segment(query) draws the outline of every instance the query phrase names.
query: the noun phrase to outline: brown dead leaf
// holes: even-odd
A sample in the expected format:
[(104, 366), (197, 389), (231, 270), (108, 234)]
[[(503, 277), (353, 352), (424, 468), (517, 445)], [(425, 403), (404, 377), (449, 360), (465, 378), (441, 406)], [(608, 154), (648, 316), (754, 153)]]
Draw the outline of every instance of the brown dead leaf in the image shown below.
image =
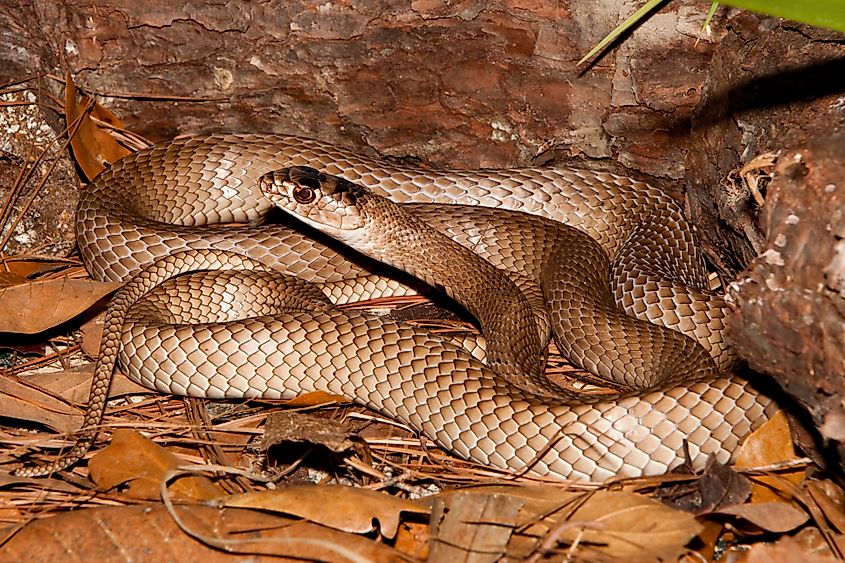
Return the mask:
[[(133, 498), (146, 499), (160, 499), (160, 489), (166, 473), (186, 463), (176, 456), (134, 431), (126, 429), (118, 429), (114, 431), (111, 444), (91, 458), (88, 465), (91, 478), (101, 490), (109, 490), (121, 484), (129, 484), (124, 494)], [(205, 500), (219, 498), (224, 492), (206, 477), (190, 476), (175, 481), (168, 489), (173, 497), (178, 499)]]
[(81, 325), (80, 330), (82, 336), (81, 343), (81, 347), (84, 354), (89, 358), (94, 359), (98, 357), (104, 326), (106, 311), (104, 311), (89, 319)]
[(66, 120), (70, 131), (74, 131), (74, 124), (78, 124), (71, 139), (71, 146), (77, 162), (89, 181), (92, 180), (110, 164), (116, 162), (131, 152), (120, 144), (106, 131), (97, 126), (90, 118), (90, 114), (94, 114), (100, 119), (117, 127), (123, 127), (114, 114), (96, 102), (92, 102), (88, 96), (84, 95), (77, 99), (77, 91), (69, 72), (66, 75), (65, 104)]
[(511, 536), (517, 525), (520, 510), (523, 506), (523, 502), (517, 495), (492, 492), (480, 494), (476, 491), (468, 490), (446, 495), (437, 495), (432, 505), (430, 559), (434, 561), (496, 561), (504, 556)]
[(818, 555), (834, 556), (834, 551), (828, 541), (832, 542), (839, 553), (843, 553), (843, 549), (845, 549), (845, 535), (830, 532), (825, 534), (817, 527), (809, 525), (801, 528), (796, 534), (789, 536), (800, 545), (803, 552)]
[[(82, 407), (87, 405), (94, 368), (93, 362), (69, 370), (34, 374), (26, 376), (26, 381), (43, 389), (55, 396)], [(115, 370), (108, 394), (108, 399), (133, 394), (158, 393), (132, 381), (119, 370)]]
[(31, 383), (29, 379), (25, 382), (11, 377), (0, 377), (0, 404), (4, 417), (12, 418), (40, 423), (59, 433), (69, 433), (78, 428), (82, 423), (82, 413), (61, 399)]
[(713, 514), (717, 514), (737, 516), (753, 524), (763, 530), (776, 533), (788, 532), (807, 522), (809, 518), (807, 514), (796, 508), (791, 504), (780, 501), (775, 502), (763, 502), (742, 504), (720, 509)]
[[(824, 490), (821, 483), (811, 481), (807, 483), (807, 489), (813, 502), (817, 505), (827, 520), (840, 534), (845, 533), (845, 515), (841, 506), (834, 502)], [(836, 487), (832, 483), (828, 483), (828, 487)]]
[(351, 403), (351, 401), (345, 397), (331, 394), (321, 391), (313, 391), (298, 396), (283, 403), (287, 406), (298, 408), (313, 407), (338, 404)]
[[(660, 557), (670, 559), (675, 555), (684, 551), (684, 546), (700, 532), (702, 527), (692, 515), (672, 508), (637, 493), (608, 491), (580, 492), (565, 491), (549, 486), (484, 486), (461, 490), (483, 494), (500, 493), (516, 496), (523, 504), (517, 527), (522, 535), (534, 538), (530, 550), (536, 549), (536, 538), (542, 539), (553, 533), (557, 539), (550, 547), (555, 547), (558, 542), (568, 545), (578, 542), (578, 555), (586, 560), (612, 557), (633, 561), (653, 561)], [(508, 557), (518, 560), (530, 555), (522, 541), (515, 552), (513, 542), (508, 549)], [(437, 496), (455, 494), (446, 491)]]
[[(88, 401), (93, 373), (93, 363), (70, 370), (29, 375), (24, 379), (0, 378), (0, 408), (6, 416), (42, 424), (57, 432), (68, 433), (78, 430), (81, 424), (84, 407)], [(152, 392), (132, 381), (116, 370), (109, 391), (109, 398), (130, 394), (139, 394)]]
[(407, 555), (411, 561), (429, 561), (429, 543), (430, 535), (428, 523), (424, 522), (407, 521), (401, 522), (395, 539), (392, 544), (397, 550)]
[(374, 522), (378, 523), (382, 535), (390, 539), (396, 536), (401, 514), (407, 512), (421, 514), (428, 514), (428, 508), (422, 503), (360, 488), (330, 485), (305, 485), (270, 491), (265, 491), (228, 496), (218, 499), (219, 505), (233, 508), (249, 508), (277, 512), (297, 516), (316, 523), (343, 531), (354, 533), (367, 533), (376, 530)]
[(8, 274), (27, 281), (33, 276), (47, 272), (64, 268), (68, 265), (66, 261), (53, 261), (41, 259), (34, 259), (30, 260), (18, 257), (2, 258), (2, 271), (0, 275)]
[(30, 281), (24, 276), (22, 276), (13, 272), (0, 271), (0, 288), (3, 288), (27, 283)]
[(603, 491), (597, 491), (579, 508), (570, 515), (569, 521), (590, 523), (582, 532), (573, 528), (560, 536), (571, 542), (579, 536), (582, 543), (601, 545), (601, 551), (616, 557), (638, 560), (653, 560), (655, 556), (668, 557), (684, 552), (684, 546), (698, 534), (702, 528), (692, 515), (670, 508), (655, 500), (635, 493)]
[(785, 536), (773, 544), (768, 544), (762, 543), (754, 545), (747, 554), (745, 558), (745, 563), (834, 563), (840, 559), (825, 555), (809, 552), (802, 548), (802, 546), (791, 537)]
[(704, 472), (699, 480), (698, 485), (701, 496), (701, 505), (698, 511), (700, 513), (713, 511), (725, 506), (730, 506), (746, 501), (751, 493), (752, 483), (748, 478), (738, 473), (728, 466), (720, 463), (714, 458), (710, 458), (707, 462)]
[[(747, 438), (736, 455), (735, 469), (745, 469), (764, 466), (797, 459), (786, 414), (780, 411)], [(806, 473), (802, 468), (790, 471), (771, 476), (754, 476), (752, 489), (751, 502), (781, 502), (790, 500), (794, 492), (804, 479)]]
[(705, 519), (700, 521), (703, 527), (702, 531), (698, 535), (697, 547), (694, 549), (701, 557), (701, 561), (713, 561), (717, 546), (722, 536), (723, 530), (723, 524), (710, 519)]
[(49, 281), (27, 283), (0, 289), (0, 332), (23, 334), (35, 334), (54, 327), (75, 317), (120, 286), (120, 283), (98, 282), (88, 280), (63, 278)]
[(342, 422), (295, 411), (276, 411), (267, 417), (264, 436), (261, 445), (265, 451), (273, 446), (288, 442), (297, 443), (304, 443), (322, 446), (335, 454), (342, 454), (350, 451), (356, 453), (366, 462), (371, 461), (371, 455), (365, 441), (352, 431)]
[[(40, 477), (34, 478), (17, 476), (11, 473), (0, 473), (0, 488), (7, 489), (17, 486), (24, 485), (28, 485), (43, 494), (49, 491), (70, 494), (79, 494), (79, 487), (57, 478), (45, 477)], [(0, 549), (0, 556), (3, 552), (2, 547)]]
[(5, 543), (2, 550), (2, 560), (29, 563), (49, 561), (201, 561), (205, 563), (228, 563), (234, 561), (269, 562), (281, 560), (385, 563), (404, 560), (402, 554), (383, 543), (302, 521), (295, 521), (272, 514), (236, 509), (218, 509), (205, 506), (175, 506), (176, 513), (191, 531), (222, 542), (225, 549), (210, 547), (183, 533), (163, 506), (125, 506), (69, 511), (49, 518), (35, 519)]

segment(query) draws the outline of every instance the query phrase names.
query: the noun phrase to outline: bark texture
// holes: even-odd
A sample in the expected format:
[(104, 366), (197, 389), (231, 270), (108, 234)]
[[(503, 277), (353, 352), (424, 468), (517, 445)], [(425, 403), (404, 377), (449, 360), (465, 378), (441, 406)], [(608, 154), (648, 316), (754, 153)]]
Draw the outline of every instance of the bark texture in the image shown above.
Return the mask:
[(842, 128), (845, 120), (845, 35), (793, 23), (742, 14), (731, 20), (727, 33), (714, 55), (701, 102), (694, 115), (690, 150), (687, 157), (687, 182), (690, 214), (712, 261), (731, 277), (743, 269), (762, 249), (765, 232), (760, 222), (761, 207), (749, 191), (729, 178), (729, 174), (759, 155), (803, 146)]
[(103, 96), (102, 100), (133, 128), (156, 141), (199, 131), (235, 130), (296, 133), (385, 156), (415, 159), (436, 165), (466, 167), (516, 165), (561, 158), (598, 159), (661, 179), (681, 179), (690, 115), (696, 105), (717, 34), (709, 37), (700, 32), (706, 4), (674, 1), (586, 73), (574, 63), (635, 8), (622, 0), (544, 2), (531, 0), (488, 2), (473, 1), (445, 2), (432, 0), (339, 2), (252, 2), (36, 0), (21, 3), (1, 0), (3, 16), (13, 30), (5, 57), (16, 63), (8, 68), (15, 77), (36, 69), (56, 73), (69, 69), (80, 86)]
[[(731, 20), (729, 31), (716, 52), (700, 105), (694, 119), (687, 174), (689, 210), (712, 261), (731, 278), (738, 275), (730, 290), (737, 309), (733, 316), (731, 338), (738, 351), (754, 370), (770, 375), (807, 410), (828, 445), (845, 452), (839, 445), (845, 437), (845, 247), (845, 35), (813, 28), (743, 15)], [(761, 159), (765, 172), (750, 181), (737, 169)]]
[(845, 442), (845, 272), (845, 127), (838, 132), (783, 154), (767, 196), (760, 224), (767, 234), (762, 254), (754, 260), (730, 289), (739, 306), (733, 318), (733, 337), (742, 355), (754, 370), (773, 375), (781, 386), (807, 408), (822, 436), (836, 444)]

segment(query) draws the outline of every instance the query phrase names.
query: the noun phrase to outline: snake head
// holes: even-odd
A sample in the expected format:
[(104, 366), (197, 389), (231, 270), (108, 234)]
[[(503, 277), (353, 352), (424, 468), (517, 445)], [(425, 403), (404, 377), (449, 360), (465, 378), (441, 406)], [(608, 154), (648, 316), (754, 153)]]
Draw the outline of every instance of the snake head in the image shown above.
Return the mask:
[(308, 224), (331, 236), (344, 240), (363, 229), (368, 223), (365, 201), (372, 194), (364, 187), (339, 177), (326, 174), (310, 167), (297, 166), (275, 170), (265, 174), (259, 178), (259, 189), (276, 206)]

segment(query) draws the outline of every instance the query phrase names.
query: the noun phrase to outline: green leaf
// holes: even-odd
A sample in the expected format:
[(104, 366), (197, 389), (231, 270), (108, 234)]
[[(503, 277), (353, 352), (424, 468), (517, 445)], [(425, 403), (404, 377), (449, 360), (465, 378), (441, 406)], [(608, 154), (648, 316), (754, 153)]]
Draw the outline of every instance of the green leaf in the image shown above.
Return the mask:
[(774, 16), (786, 18), (800, 22), (845, 32), (845, 1), (841, 0), (728, 0), (721, 3), (738, 8), (746, 9)]
[[(745, 9), (808, 24), (845, 32), (845, 0), (725, 0), (721, 2), (713, 1), (704, 22), (705, 29), (720, 3), (738, 8)], [(580, 65), (602, 50), (609, 44), (630, 28), (644, 20), (660, 5), (668, 0), (649, 0), (648, 2), (606, 36), (583, 57), (576, 65)]]
[(705, 18), (704, 23), (702, 27), (702, 32), (709, 32), (709, 25), (719, 5), (719, 1), (713, 1), (709, 10)]

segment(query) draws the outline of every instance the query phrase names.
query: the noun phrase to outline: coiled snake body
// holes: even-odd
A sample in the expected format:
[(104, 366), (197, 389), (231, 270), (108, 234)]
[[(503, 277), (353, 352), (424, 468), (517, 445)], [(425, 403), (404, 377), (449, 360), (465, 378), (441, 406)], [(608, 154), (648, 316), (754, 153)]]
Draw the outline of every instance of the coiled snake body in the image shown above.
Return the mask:
[[(438, 231), (477, 251), (497, 267), (508, 270), (537, 314), (528, 313), (533, 332), (520, 332), (528, 347), (519, 344), (510, 320), (523, 314), (510, 312), (497, 320), (506, 335), (489, 337), (487, 365), (448, 341), (403, 324), (336, 310), (314, 292), (294, 304), (273, 300), (279, 285), (300, 283), (262, 272), (195, 275), (169, 284), (171, 289), (138, 304), (125, 327), (105, 337), (100, 360), (118, 355), (130, 378), (163, 391), (202, 397), (285, 397), (314, 389), (345, 395), (404, 422), (458, 454), (498, 468), (566, 478), (591, 479), (661, 473), (684, 460), (685, 448), (698, 468), (710, 453), (726, 462), (742, 437), (766, 418), (773, 405), (741, 379), (719, 375), (733, 360), (723, 337), (726, 308), (720, 297), (704, 292), (705, 274), (691, 230), (674, 201), (657, 189), (622, 176), (565, 168), (465, 171), (435, 171), (389, 165), (310, 140), (273, 135), (214, 135), (180, 139), (130, 155), (102, 174), (80, 200), (77, 237), (84, 262), (94, 278), (113, 281), (133, 279), (116, 298), (117, 317), (155, 284), (180, 272), (214, 268), (277, 270), (320, 285), (335, 303), (403, 291), (399, 284), (371, 274), (368, 262), (352, 262), (332, 248), (281, 224), (262, 224), (274, 205), (258, 185), (264, 175), (290, 166), (309, 166), (365, 186), (403, 204), (456, 204), (493, 209), (489, 211), (416, 205), (410, 211)], [(591, 402), (541, 398), (534, 392), (547, 389), (533, 354), (545, 344), (532, 319), (544, 317), (542, 299), (552, 300), (547, 311), (569, 334), (557, 341), (579, 364), (608, 380), (640, 391), (637, 395)], [(556, 277), (563, 271), (569, 276), (546, 296), (536, 277), (550, 276), (543, 245), (575, 246), (571, 258), (554, 257)], [(449, 275), (461, 267), (432, 255), (424, 265), (395, 264), (437, 285), (434, 270)], [(243, 307), (258, 318), (220, 323)], [(91, 409), (104, 407), (105, 390), (94, 386)], [(517, 372), (528, 377), (521, 390), (505, 383)], [(481, 317), (487, 305), (471, 296), (469, 310)], [(446, 290), (459, 300), (478, 289)], [(202, 311), (187, 318), (179, 312), (192, 307)], [(578, 228), (555, 227), (553, 220)]]

